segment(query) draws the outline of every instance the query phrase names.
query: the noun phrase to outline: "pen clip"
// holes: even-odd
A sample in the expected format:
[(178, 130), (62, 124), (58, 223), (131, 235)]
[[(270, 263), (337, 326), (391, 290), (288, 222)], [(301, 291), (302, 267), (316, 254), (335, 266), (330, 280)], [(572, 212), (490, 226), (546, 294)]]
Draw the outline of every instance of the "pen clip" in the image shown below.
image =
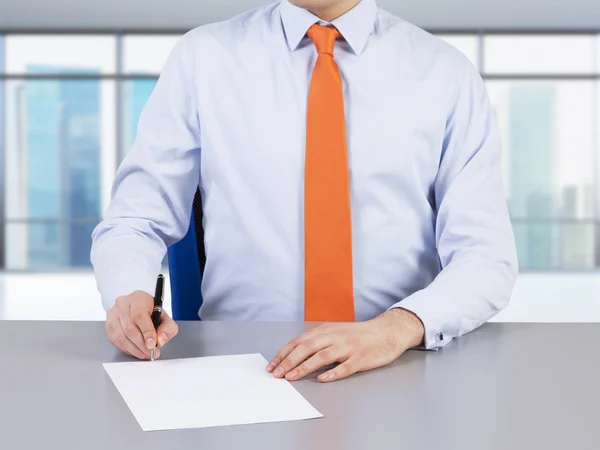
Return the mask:
[(164, 298), (164, 277), (161, 273), (161, 275), (159, 275), (157, 280), (155, 293), (154, 300), (154, 304), (155, 308), (157, 306), (162, 307)]

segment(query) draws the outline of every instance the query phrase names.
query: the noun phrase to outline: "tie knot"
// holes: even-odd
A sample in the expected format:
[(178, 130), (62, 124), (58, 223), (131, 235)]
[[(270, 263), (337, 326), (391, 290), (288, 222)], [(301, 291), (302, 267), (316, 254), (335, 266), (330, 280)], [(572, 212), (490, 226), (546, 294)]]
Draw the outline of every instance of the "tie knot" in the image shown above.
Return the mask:
[(324, 26), (315, 23), (307, 32), (308, 37), (312, 40), (316, 47), (319, 54), (323, 54), (324, 53), (333, 56), (335, 41), (340, 35), (339, 31), (334, 27)]

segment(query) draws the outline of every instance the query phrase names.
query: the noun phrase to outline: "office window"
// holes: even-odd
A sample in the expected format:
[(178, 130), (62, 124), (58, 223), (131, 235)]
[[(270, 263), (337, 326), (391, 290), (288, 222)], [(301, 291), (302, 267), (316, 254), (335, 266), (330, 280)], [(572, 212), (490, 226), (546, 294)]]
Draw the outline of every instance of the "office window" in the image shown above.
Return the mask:
[(521, 270), (521, 271), (570, 270), (576, 271), (593, 269), (595, 265), (595, 224), (591, 221), (585, 221), (561, 222), (557, 221), (513, 220), (513, 226)]
[(114, 120), (114, 81), (65, 79), (14, 79), (6, 83), (5, 94), (6, 101), (5, 178), (6, 264), (9, 269), (72, 267), (89, 267), (90, 234), (102, 216), (106, 203), (109, 180), (114, 176), (114, 167), (107, 167), (106, 160), (115, 153)]
[(67, 74), (72, 73), (89, 75), (114, 73), (116, 64), (115, 55), (115, 38), (111, 36), (66, 35), (57, 36), (7, 35), (6, 40), (6, 60), (5, 71), (10, 74), (35, 74), (58, 73)]
[(479, 68), (480, 63), (479, 58), (479, 38), (475, 35), (436, 35), (462, 52), (473, 64), (475, 67)]
[(516, 219), (548, 219), (553, 218), (590, 219), (594, 218), (594, 132), (595, 83), (586, 81), (488, 81), (487, 88), (496, 113), (504, 148), (505, 187), (512, 217)]
[[(3, 155), (5, 152), (5, 127), (6, 123), (5, 118), (6, 113), (5, 110), (5, 99), (4, 88), (5, 84), (0, 78), (0, 161), (3, 161)], [(0, 75), (5, 74), (5, 40), (4, 36), (0, 34)], [(4, 168), (0, 163), (0, 195), (2, 195), (4, 187)], [(3, 211), (0, 210), (0, 242), (2, 242), (4, 237), (3, 235), (4, 231), (3, 223), (2, 222), (4, 218)], [(5, 256), (4, 254), (0, 254), (0, 260), (3, 260)], [(0, 265), (0, 269), (5, 268)], [(1, 200), (0, 204), (2, 204)]]
[(595, 71), (595, 37), (587, 35), (577, 36), (562, 35), (556, 36), (500, 35), (486, 37), (484, 41), (484, 68), (487, 73), (500, 74), (533, 74), (537, 75), (558, 74), (589, 74)]
[(6, 130), (4, 137), (4, 216), (5, 268), (10, 269), (52, 269), (64, 267), (89, 267), (90, 234), (99, 221), (108, 202), (110, 181), (114, 176), (116, 142), (114, 116), (116, 95), (114, 81), (103, 78), (116, 72), (116, 37), (109, 35), (8, 35), (5, 40), (5, 66), (2, 72), (12, 76), (2, 84)]
[(595, 55), (594, 53), (595, 68), (594, 66), (595, 73), (600, 74), (600, 34), (595, 37)]
[(123, 38), (123, 69), (125, 73), (148, 74), (159, 75), (171, 51), (180, 37), (179, 35), (167, 35), (163, 36), (143, 35), (128, 35)]
[[(597, 236), (598, 142), (600, 123), (598, 119), (598, 83), (592, 75), (596, 63), (594, 36), (513, 36), (499, 35), (486, 37), (484, 46), (485, 70), (483, 74), (496, 115), (504, 146), (503, 171), (505, 190), (514, 227), (521, 270), (579, 270), (592, 269), (597, 266), (596, 243)], [(573, 80), (574, 75), (581, 79)]]
[[(30, 270), (89, 266), (90, 233), (108, 206), (116, 166), (135, 142), (139, 118), (165, 63), (180, 35), (148, 34), (118, 35), (108, 34), (0, 35), (0, 149), (3, 153), (4, 175), (0, 180), (4, 204), (0, 214), (0, 237), (4, 242), (5, 268)], [(466, 33), (438, 35), (471, 59), (485, 80), (497, 117), (505, 149), (503, 168), (504, 185), (514, 226), (522, 270), (586, 270), (600, 267), (600, 205), (598, 178), (600, 171), (600, 80), (600, 34), (490, 34)]]

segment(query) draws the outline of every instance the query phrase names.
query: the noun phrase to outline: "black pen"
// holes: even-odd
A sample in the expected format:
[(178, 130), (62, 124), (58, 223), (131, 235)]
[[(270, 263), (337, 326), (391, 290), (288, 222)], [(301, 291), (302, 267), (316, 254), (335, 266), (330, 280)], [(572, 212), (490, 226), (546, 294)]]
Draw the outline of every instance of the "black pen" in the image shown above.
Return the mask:
[[(161, 321), (161, 315), (163, 311), (163, 301), (164, 281), (164, 277), (161, 273), (158, 277), (155, 291), (154, 302), (154, 307), (151, 316), (154, 327), (157, 331)], [(151, 350), (151, 361), (154, 361), (156, 352), (156, 345), (155, 348)]]

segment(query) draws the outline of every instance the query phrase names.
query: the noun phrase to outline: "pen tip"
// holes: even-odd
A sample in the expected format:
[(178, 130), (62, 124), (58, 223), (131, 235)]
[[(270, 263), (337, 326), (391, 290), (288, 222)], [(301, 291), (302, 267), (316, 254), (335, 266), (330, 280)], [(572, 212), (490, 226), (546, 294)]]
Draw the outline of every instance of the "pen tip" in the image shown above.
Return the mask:
[(156, 350), (154, 349), (152, 349), (151, 352), (151, 361), (154, 361), (155, 358), (155, 354)]

